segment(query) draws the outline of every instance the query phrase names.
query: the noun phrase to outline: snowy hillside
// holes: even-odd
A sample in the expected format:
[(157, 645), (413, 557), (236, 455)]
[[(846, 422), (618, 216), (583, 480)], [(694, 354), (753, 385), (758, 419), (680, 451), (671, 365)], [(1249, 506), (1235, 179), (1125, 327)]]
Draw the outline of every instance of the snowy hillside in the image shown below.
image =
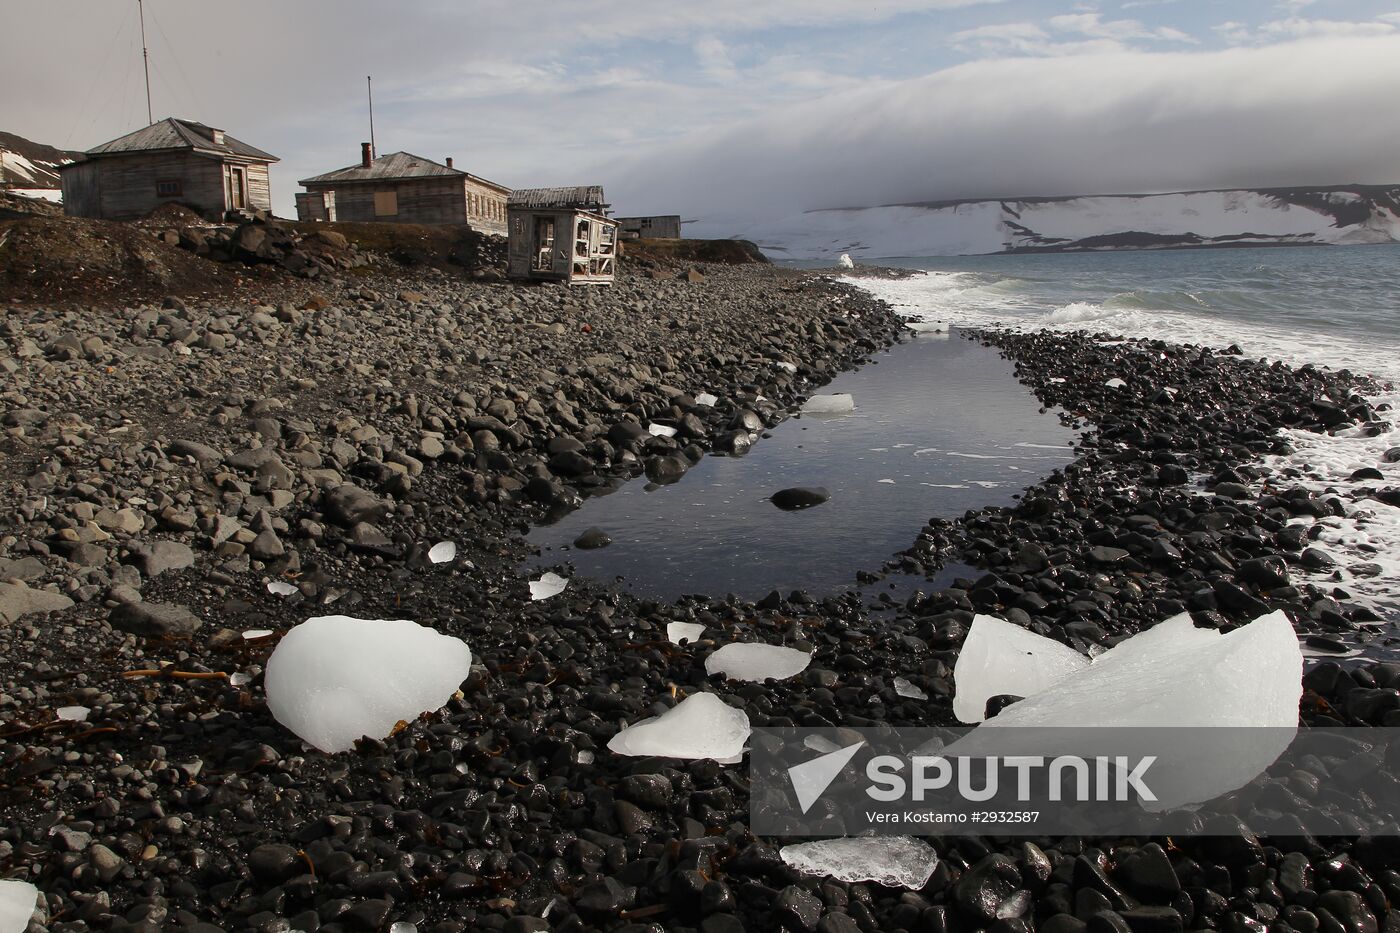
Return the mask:
[(61, 187), (57, 167), (76, 158), (78, 153), (64, 151), (40, 144), (10, 133), (0, 132), (0, 187), (15, 189), (38, 189), (55, 190)]
[(1151, 195), (1126, 195), (949, 202), (813, 211), (747, 229), (737, 235), (755, 241), (770, 258), (833, 259), (846, 252), (857, 260), (907, 256), (956, 255), (1017, 252), (1149, 249), (1245, 245), (1400, 243), (1400, 186), (1353, 186), (1349, 187), (1206, 191)]

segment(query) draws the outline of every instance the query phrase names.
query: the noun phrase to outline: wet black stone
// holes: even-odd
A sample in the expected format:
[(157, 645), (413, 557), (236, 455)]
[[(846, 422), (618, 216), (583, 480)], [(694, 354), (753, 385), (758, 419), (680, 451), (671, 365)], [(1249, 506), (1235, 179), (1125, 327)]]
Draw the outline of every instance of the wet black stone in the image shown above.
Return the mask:
[(605, 547), (613, 541), (610, 536), (600, 528), (592, 527), (583, 532), (573, 543), (575, 547), (586, 550)]
[(1006, 855), (994, 854), (984, 858), (965, 872), (955, 885), (953, 895), (954, 903), (962, 914), (972, 922), (989, 923), (997, 919), (997, 908), (1021, 886), (1021, 875), (1014, 861)]
[(780, 490), (772, 495), (771, 500), (778, 508), (786, 510), (798, 510), (822, 504), (830, 499), (830, 492), (823, 487), (793, 487)]
[(780, 922), (793, 929), (800, 930), (815, 931), (822, 912), (822, 902), (814, 896), (796, 885), (789, 885), (780, 891), (774, 901), (773, 910)]

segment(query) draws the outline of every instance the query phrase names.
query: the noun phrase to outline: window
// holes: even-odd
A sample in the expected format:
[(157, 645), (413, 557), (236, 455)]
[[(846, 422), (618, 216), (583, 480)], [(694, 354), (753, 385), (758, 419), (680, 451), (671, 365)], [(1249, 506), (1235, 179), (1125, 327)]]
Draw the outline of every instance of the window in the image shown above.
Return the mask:
[(182, 196), (182, 183), (178, 180), (158, 180), (156, 183), (157, 193), (158, 197), (178, 197)]
[(375, 217), (392, 216), (398, 215), (397, 195), (396, 191), (379, 191), (374, 194)]

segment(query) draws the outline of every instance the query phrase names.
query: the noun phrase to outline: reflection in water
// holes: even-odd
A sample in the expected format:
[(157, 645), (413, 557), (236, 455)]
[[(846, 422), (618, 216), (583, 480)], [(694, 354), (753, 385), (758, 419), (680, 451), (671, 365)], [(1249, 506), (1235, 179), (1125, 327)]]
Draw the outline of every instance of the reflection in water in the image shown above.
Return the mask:
[[(857, 570), (876, 570), (894, 554), (911, 546), (922, 525), (931, 517), (955, 517), (972, 508), (1012, 503), (1014, 496), (1072, 458), (1073, 432), (1016, 380), (1013, 367), (995, 351), (955, 334), (951, 340), (929, 335), (892, 348), (858, 371), (840, 376), (821, 392), (852, 394), (856, 408), (849, 414), (797, 416), (777, 426), (744, 457), (709, 456), (673, 485), (656, 487), (638, 479), (531, 533), (528, 541), (541, 550), (532, 567), (571, 563), (576, 573), (604, 579), (620, 576), (635, 592), (670, 599), (689, 593), (733, 593), (753, 599), (775, 589), (823, 595), (852, 588)], [(826, 487), (831, 500), (809, 508), (785, 512), (767, 501), (776, 491), (793, 486)], [(613, 543), (598, 550), (576, 550), (570, 543), (593, 525), (605, 531)]]

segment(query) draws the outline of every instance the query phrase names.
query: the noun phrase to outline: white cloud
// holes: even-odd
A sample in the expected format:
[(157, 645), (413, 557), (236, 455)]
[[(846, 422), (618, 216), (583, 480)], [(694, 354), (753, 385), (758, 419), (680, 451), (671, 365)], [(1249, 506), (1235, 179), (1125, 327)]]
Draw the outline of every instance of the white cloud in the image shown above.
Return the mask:
[(712, 80), (731, 81), (740, 75), (734, 63), (724, 42), (715, 36), (705, 36), (695, 42), (693, 48), (697, 62), (702, 72)]
[(841, 94), (774, 112), (719, 133), (708, 132), (615, 167), (609, 178), (611, 200), (632, 210), (677, 210), (735, 217), (769, 217), (837, 204), (879, 204), (950, 198), (1121, 192), (1400, 180), (1400, 125), (1381, 118), (1400, 95), (1400, 36), (1316, 38), (1266, 47), (1187, 52), (1109, 53), (1063, 58), (1004, 59), (959, 65), (921, 78)]
[(1293, 38), (1312, 37), (1353, 37), (1391, 34), (1397, 28), (1389, 23), (1375, 21), (1363, 22), (1326, 20), (1292, 17), (1287, 19), (1268, 22), (1260, 26), (1258, 31), (1265, 39), (1287, 37)]

